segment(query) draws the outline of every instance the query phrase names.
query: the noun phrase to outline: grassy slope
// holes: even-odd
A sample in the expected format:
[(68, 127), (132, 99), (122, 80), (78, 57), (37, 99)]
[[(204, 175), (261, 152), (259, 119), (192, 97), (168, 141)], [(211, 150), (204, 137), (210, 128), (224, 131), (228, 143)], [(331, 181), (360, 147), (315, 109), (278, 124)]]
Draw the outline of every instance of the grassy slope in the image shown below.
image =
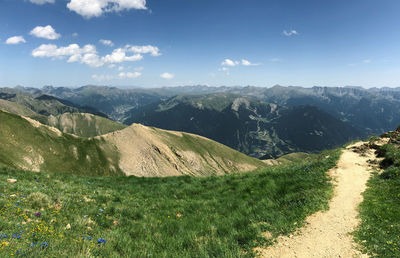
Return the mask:
[[(33, 126), (26, 120), (18, 116), (0, 111), (0, 143), (0, 165), (12, 167), (19, 167), (24, 166), (29, 168), (30, 166), (26, 159), (30, 160), (37, 164), (41, 163), (43, 157), (43, 163), (40, 167), (42, 171), (61, 173), (69, 173), (87, 175), (116, 175), (121, 174), (118, 168), (118, 156), (113, 148), (95, 139), (89, 139), (74, 137), (67, 134), (59, 135), (43, 126), (38, 128)], [(117, 169), (114, 173), (110, 171), (110, 165)]]
[(74, 134), (83, 137), (92, 137), (123, 129), (127, 127), (126, 125), (119, 123), (103, 117), (97, 116), (91, 114), (79, 113), (65, 113), (54, 117), (49, 117), (48, 122), (49, 125), (57, 128), (62, 132)]
[[(126, 125), (112, 121), (112, 120), (98, 116), (86, 113), (65, 113), (54, 116), (45, 116), (37, 113), (27, 107), (17, 103), (1, 99), (0, 100), (0, 109), (10, 113), (29, 117), (40, 122), (57, 128), (62, 132), (74, 134), (83, 137), (92, 137), (123, 129), (126, 128)], [(44, 106), (47, 102), (34, 100)], [(75, 111), (79, 111), (76, 108)]]
[(374, 174), (368, 183), (368, 188), (364, 193), (364, 200), (360, 206), (360, 215), (362, 222), (359, 228), (355, 233), (356, 238), (370, 255), (378, 257), (400, 257), (400, 166), (400, 150), (392, 144), (388, 144), (381, 147), (380, 152), (384, 157), (383, 165), (388, 166), (382, 174)]
[(38, 121), (42, 123), (47, 123), (47, 117), (39, 114), (24, 106), (17, 103), (6, 100), (0, 99), (0, 110), (1, 110), (14, 114), (29, 117)]
[[(300, 226), (307, 215), (326, 207), (332, 192), (332, 187), (326, 171), (335, 166), (340, 154), (339, 150), (319, 155), (314, 155), (305, 161), (289, 165), (270, 167), (257, 172), (205, 178), (181, 177), (162, 178), (108, 177), (98, 178), (56, 174), (37, 173), (0, 169), (0, 234), (7, 234), (9, 238), (0, 238), (0, 256), (7, 256), (21, 252), (29, 256), (68, 257), (112, 256), (135, 257), (155, 256), (160, 257), (230, 257), (253, 256), (253, 247), (272, 242), (261, 237), (261, 232), (270, 231), (274, 237), (279, 234), (285, 234)], [(7, 183), (6, 178), (15, 178), (19, 181), (14, 184)], [(97, 245), (98, 238), (108, 240), (105, 244)], [(45, 196), (40, 197), (30, 195), (39, 191)], [(33, 214), (43, 207), (39, 218)], [(47, 248), (39, 247), (44, 241), (48, 244)], [(12, 238), (13, 234), (20, 235), (20, 239)], [(34, 248), (31, 243), (38, 243)]]

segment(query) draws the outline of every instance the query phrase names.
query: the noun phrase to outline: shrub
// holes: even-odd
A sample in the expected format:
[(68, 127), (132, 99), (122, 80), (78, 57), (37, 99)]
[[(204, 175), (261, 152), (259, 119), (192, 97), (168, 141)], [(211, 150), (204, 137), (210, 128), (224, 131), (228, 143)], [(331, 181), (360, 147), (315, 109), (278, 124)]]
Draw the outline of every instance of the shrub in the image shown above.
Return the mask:
[(32, 208), (37, 209), (47, 208), (49, 207), (51, 202), (49, 197), (47, 195), (40, 192), (36, 192), (29, 194), (27, 197), (27, 202)]

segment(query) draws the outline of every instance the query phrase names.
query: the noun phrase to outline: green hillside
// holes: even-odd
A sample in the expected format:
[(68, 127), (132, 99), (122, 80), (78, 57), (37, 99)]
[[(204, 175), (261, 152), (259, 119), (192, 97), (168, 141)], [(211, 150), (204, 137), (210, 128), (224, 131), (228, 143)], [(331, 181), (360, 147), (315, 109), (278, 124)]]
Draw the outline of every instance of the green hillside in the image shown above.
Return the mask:
[(96, 139), (88, 139), (76, 137), (68, 134), (63, 134), (58, 131), (42, 125), (37, 122), (36, 126), (28, 121), (16, 115), (7, 113), (0, 111), (0, 164), (11, 167), (31, 170), (86, 175), (119, 175), (122, 173), (118, 166), (118, 154), (113, 147)]
[[(223, 145), (202, 137), (185, 133), (168, 131), (136, 125), (120, 130), (114, 131), (119, 124), (97, 117), (85, 114), (64, 115), (81, 118), (81, 124), (77, 124), (77, 130), (82, 129), (82, 134), (97, 133), (96, 126), (105, 126), (100, 130), (112, 130), (113, 132), (94, 138), (84, 138), (61, 132), (55, 128), (41, 124), (35, 120), (0, 111), (0, 165), (29, 170), (86, 175), (120, 175), (124, 173), (128, 175), (145, 176), (167, 176), (190, 175), (197, 176), (218, 175), (248, 171), (266, 166), (263, 162), (240, 153)], [(95, 126), (86, 127), (92, 120), (96, 121)]]
[(101, 117), (86, 113), (63, 113), (63, 114), (55, 116), (50, 115), (47, 120), (47, 124), (56, 128), (65, 133), (75, 134), (75, 135), (83, 137), (92, 137), (123, 129), (127, 127), (126, 125), (119, 123), (113, 121), (106, 118)]
[[(340, 150), (313, 156), (310, 160), (286, 166), (271, 167), (255, 172), (215, 177), (194, 178), (190, 177), (150, 178), (126, 177), (90, 177), (61, 174), (35, 173), (0, 168), (0, 252), (0, 256), (23, 255), (30, 257), (238, 257), (251, 257), (255, 255), (253, 248), (271, 244), (278, 235), (289, 233), (302, 225), (306, 216), (325, 208), (332, 192), (330, 180), (326, 172), (335, 165), (340, 155)], [(18, 180), (13, 184), (6, 182), (10, 178)]]

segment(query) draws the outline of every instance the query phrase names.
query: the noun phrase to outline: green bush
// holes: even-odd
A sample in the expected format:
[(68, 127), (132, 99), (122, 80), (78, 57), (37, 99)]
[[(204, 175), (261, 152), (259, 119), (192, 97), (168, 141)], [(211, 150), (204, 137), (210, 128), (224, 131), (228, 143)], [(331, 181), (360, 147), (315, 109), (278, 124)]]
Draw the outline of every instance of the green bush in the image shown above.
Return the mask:
[(36, 192), (29, 194), (27, 197), (27, 201), (32, 208), (35, 209), (44, 209), (49, 207), (51, 202), (49, 196), (40, 192)]

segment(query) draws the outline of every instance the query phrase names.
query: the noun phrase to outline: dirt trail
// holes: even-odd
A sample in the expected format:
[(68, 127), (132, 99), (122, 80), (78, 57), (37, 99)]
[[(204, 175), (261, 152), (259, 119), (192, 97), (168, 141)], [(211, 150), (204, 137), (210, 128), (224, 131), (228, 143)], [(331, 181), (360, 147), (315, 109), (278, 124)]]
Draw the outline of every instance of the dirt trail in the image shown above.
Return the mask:
[(331, 176), (333, 177), (336, 185), (334, 196), (330, 202), (328, 211), (318, 212), (307, 218), (306, 222), (306, 226), (300, 229), (292, 236), (278, 238), (278, 243), (266, 249), (258, 249), (259, 253), (261, 257), (359, 257), (369, 257), (360, 253), (357, 249), (350, 233), (354, 231), (360, 221), (357, 218), (358, 213), (357, 208), (362, 199), (362, 193), (366, 188), (366, 183), (370, 175), (370, 169), (367, 162), (368, 159), (374, 159), (375, 157), (372, 151), (367, 151), (364, 157), (352, 151), (351, 148), (362, 144), (361, 142), (350, 146), (345, 149), (338, 163), (338, 166), (330, 171)]

